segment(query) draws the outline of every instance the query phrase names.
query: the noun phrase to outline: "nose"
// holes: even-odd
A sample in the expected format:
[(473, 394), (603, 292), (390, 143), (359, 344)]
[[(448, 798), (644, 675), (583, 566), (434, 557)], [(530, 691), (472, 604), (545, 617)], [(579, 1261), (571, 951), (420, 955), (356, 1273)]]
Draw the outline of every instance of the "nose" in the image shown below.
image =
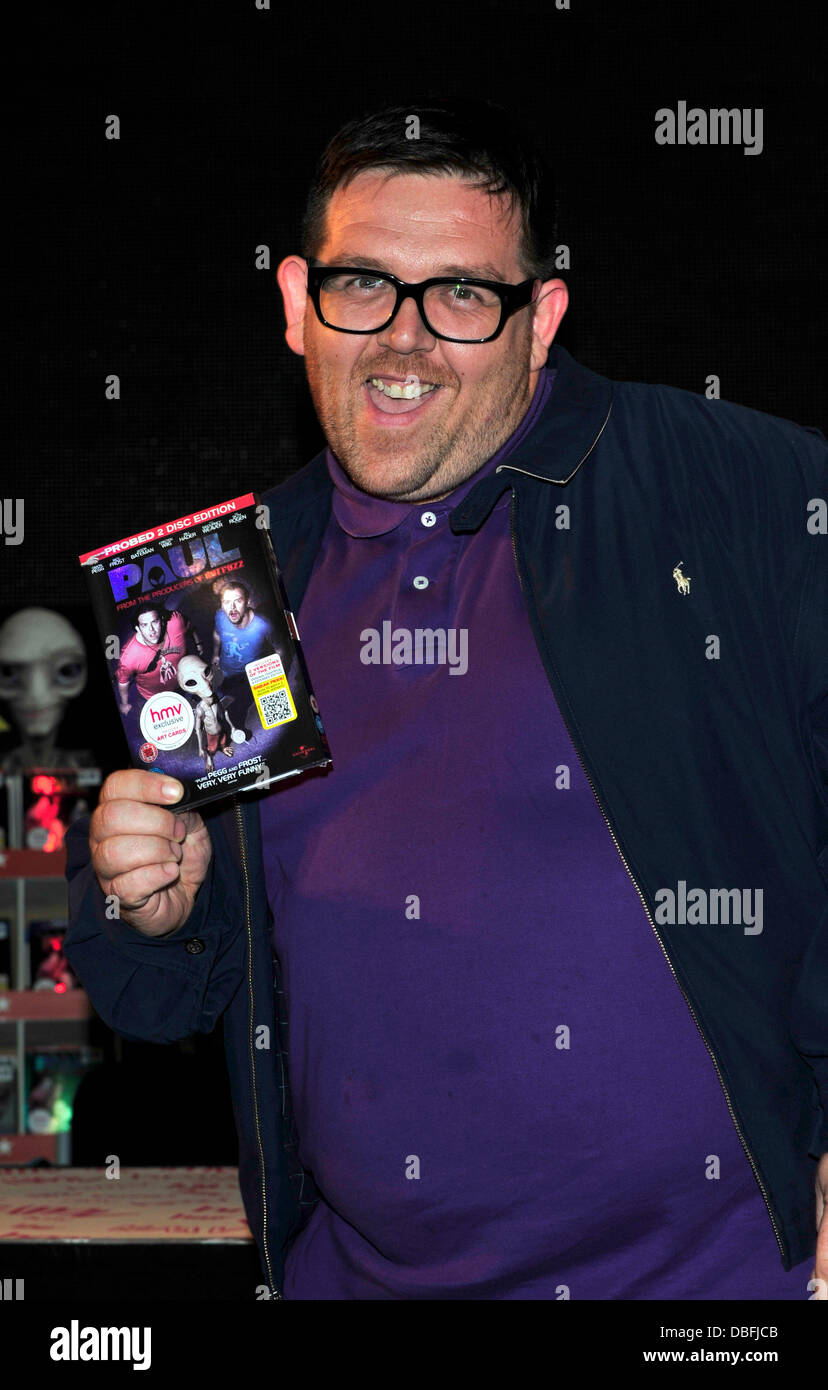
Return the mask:
[(45, 706), (53, 703), (53, 695), (51, 683), (45, 663), (35, 662), (24, 669), (24, 681), (25, 697), (27, 701), (37, 706)]
[(377, 335), (377, 343), (401, 354), (432, 350), (437, 341), (427, 328), (413, 299), (409, 297), (402, 301), (392, 322)]

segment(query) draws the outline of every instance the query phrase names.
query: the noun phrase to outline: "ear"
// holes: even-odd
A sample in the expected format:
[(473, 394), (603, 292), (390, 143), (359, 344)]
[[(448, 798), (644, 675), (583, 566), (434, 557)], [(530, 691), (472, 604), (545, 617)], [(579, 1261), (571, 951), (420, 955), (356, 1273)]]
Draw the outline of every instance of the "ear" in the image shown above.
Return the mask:
[(304, 355), (304, 320), (307, 301), (307, 262), (296, 254), (285, 258), (280, 264), (277, 270), (277, 279), (283, 300), (286, 322), (285, 336), (289, 347), (298, 355)]
[(533, 304), (532, 314), (533, 332), (530, 371), (537, 371), (546, 364), (548, 351), (568, 306), (568, 291), (565, 283), (558, 278), (542, 282), (536, 299)]

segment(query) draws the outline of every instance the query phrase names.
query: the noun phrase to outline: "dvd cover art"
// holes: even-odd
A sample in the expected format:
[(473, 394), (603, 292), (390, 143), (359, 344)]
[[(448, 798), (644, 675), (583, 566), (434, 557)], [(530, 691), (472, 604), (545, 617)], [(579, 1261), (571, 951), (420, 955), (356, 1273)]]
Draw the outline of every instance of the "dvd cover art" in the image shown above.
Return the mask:
[(180, 779), (186, 791), (175, 809), (188, 809), (241, 790), (260, 788), (310, 768), (331, 765), (330, 750), (275, 557), (267, 523), (267, 509), (252, 492), (80, 555), (133, 765)]

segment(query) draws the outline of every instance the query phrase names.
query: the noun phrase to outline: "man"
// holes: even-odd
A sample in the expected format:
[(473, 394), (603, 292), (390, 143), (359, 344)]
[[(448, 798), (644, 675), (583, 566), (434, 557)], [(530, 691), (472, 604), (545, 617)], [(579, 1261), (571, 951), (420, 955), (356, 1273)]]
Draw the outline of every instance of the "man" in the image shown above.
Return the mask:
[(134, 636), (123, 646), (116, 672), (120, 710), (125, 716), (132, 708), (130, 701), (130, 683), (134, 679), (138, 694), (145, 701), (160, 691), (170, 687), (174, 689), (178, 664), (187, 651), (187, 635), (191, 632), (198, 655), (204, 654), (197, 632), (179, 611), (170, 611), (148, 600), (137, 608), (133, 618)]
[[(826, 796), (826, 540), (808, 530), (808, 502), (826, 493), (826, 443), (817, 431), (670, 388), (614, 383), (581, 366), (553, 342), (568, 300), (555, 270), (551, 186), (503, 112), (435, 103), (390, 109), (345, 127), (328, 147), (309, 198), (302, 254), (279, 266), (290, 348), (302, 354), (329, 449), (268, 497), (271, 527), (331, 740), (334, 769), (203, 817), (173, 814), (159, 778), (132, 770), (108, 779), (85, 846), (71, 831), (69, 959), (112, 1028), (160, 1043), (223, 1023), (240, 1133), (240, 1183), (271, 1297), (320, 1299), (801, 1298), (825, 1296), (828, 1220), (814, 1245), (828, 1181), (828, 808)], [(462, 676), (440, 656), (462, 631), (469, 659)], [(120, 896), (121, 921), (106, 919), (103, 894)], [(418, 112), (419, 139), (405, 139), (411, 111)]]
[(231, 696), (234, 702), (233, 711), (239, 720), (243, 720), (252, 700), (251, 690), (245, 667), (260, 656), (275, 651), (275, 635), (271, 624), (250, 606), (250, 590), (245, 583), (228, 581), (219, 589), (220, 605), (216, 613), (213, 637), (213, 667), (223, 675), (221, 694)]

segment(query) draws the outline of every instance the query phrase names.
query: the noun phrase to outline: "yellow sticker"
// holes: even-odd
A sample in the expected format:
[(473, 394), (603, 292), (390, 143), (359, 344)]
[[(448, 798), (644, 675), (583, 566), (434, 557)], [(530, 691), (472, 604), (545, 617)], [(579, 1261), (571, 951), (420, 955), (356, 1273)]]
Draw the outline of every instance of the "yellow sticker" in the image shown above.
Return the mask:
[(298, 717), (279, 653), (273, 653), (247, 664), (245, 669), (255, 701), (262, 728), (270, 729), (294, 720)]

